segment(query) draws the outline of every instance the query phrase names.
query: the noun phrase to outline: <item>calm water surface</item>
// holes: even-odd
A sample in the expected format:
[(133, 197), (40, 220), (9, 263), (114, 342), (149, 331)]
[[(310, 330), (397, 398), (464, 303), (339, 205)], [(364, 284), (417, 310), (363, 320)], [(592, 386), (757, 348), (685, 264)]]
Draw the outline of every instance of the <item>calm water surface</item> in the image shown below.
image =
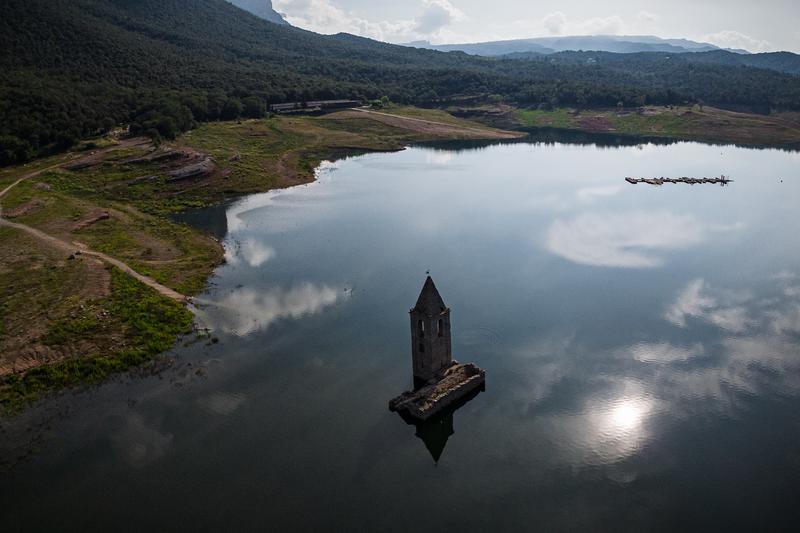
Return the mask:
[[(322, 166), (317, 184), (249, 197), (230, 205), (190, 215), (192, 222), (224, 238), (228, 258), (201, 299), (199, 318), (220, 341), (177, 347), (174, 366), (154, 376), (135, 375), (48, 403), (1, 424), (6, 469), (0, 475), (4, 530), (105, 531), (185, 530), (342, 531), (790, 529), (800, 517), (800, 213), (800, 154), (691, 144), (605, 148), (589, 145), (517, 143), (459, 150), (457, 145), (359, 157)], [(429, 269), (452, 312), (454, 357), (479, 364), (487, 373), (487, 390), (433, 426), (415, 428), (388, 411), (387, 401), (412, 385), (408, 314)], [(710, 176), (732, 174), (732, 186), (628, 186), (624, 176)]]

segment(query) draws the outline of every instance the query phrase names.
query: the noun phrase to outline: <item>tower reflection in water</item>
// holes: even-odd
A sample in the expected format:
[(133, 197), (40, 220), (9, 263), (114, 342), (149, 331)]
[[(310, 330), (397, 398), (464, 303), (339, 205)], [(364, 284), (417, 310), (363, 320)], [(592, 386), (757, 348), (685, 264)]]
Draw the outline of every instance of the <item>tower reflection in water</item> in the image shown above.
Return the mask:
[(444, 451), (449, 438), (455, 433), (454, 424), (454, 416), (457, 410), (481, 393), (483, 389), (478, 389), (463, 398), (458, 402), (429, 419), (424, 421), (417, 420), (412, 417), (400, 415), (408, 424), (416, 427), (416, 437), (422, 440), (435, 463), (438, 463)]

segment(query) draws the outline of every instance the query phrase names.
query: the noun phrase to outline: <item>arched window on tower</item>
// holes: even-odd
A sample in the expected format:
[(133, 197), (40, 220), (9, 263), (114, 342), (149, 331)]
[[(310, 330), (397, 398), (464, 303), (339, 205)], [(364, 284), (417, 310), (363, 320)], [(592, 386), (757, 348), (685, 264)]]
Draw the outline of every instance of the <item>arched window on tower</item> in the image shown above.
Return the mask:
[(444, 335), (444, 327), (443, 320), (439, 318), (437, 326), (437, 333), (440, 338)]
[(425, 338), (425, 325), (423, 320), (419, 320), (418, 322), (419, 334), (421, 338)]

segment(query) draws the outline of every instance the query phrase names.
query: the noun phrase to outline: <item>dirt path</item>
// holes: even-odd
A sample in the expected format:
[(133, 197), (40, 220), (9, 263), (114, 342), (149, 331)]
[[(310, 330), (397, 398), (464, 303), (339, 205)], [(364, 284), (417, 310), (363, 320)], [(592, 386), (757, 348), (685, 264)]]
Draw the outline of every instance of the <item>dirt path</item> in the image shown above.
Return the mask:
[[(159, 283), (150, 277), (140, 274), (124, 262), (102, 253), (91, 250), (84, 244), (77, 242), (69, 243), (29, 226), (9, 221), (2, 216), (2, 205), (0, 205), (0, 227), (6, 227), (25, 232), (30, 235), (67, 254), (72, 254), (79, 252), (84, 255), (94, 257), (114, 266), (135, 279), (152, 288), (162, 295), (177, 301), (186, 302), (187, 297)], [(75, 164), (76, 160), (73, 160), (42, 169), (23, 176), (0, 192), (0, 199), (16, 186), (26, 180), (31, 179), (49, 170), (60, 167), (66, 164)], [(124, 147), (134, 146), (142, 141), (132, 140), (114, 147), (106, 148), (78, 161), (83, 162), (97, 158), (108, 152)]]
[(48, 171), (63, 167), (67, 165), (74, 164), (91, 162), (96, 160), (108, 153), (116, 150), (149, 144), (149, 140), (142, 138), (123, 139), (119, 144), (98, 150), (86, 156), (79, 158), (65, 161), (24, 175), (8, 186), (0, 192), (0, 200), (14, 188), (24, 181), (32, 179)]
[(21, 177), (17, 180), (9, 185), (4, 189), (0, 193), (0, 199), (22, 182), (26, 180), (32, 179), (47, 171), (55, 169), (60, 167), (64, 164), (62, 163), (38, 170), (28, 174)]
[(152, 288), (162, 295), (178, 301), (186, 301), (187, 297), (161, 284), (149, 277), (140, 274), (125, 263), (103, 253), (91, 250), (84, 244), (78, 242), (70, 243), (59, 239), (27, 225), (12, 222), (2, 217), (2, 210), (0, 207), (0, 227), (6, 227), (22, 231), (46, 243), (52, 247), (60, 250), (67, 254), (71, 254), (79, 252), (84, 255), (94, 257), (112, 265), (144, 284)]
[(411, 130), (420, 133), (442, 135), (464, 135), (476, 139), (509, 139), (518, 138), (524, 135), (520, 133), (490, 129), (475, 128), (466, 126), (411, 117), (374, 111), (360, 108), (354, 108), (349, 111), (353, 113), (352, 117), (357, 113), (368, 114), (373, 119), (388, 125)]

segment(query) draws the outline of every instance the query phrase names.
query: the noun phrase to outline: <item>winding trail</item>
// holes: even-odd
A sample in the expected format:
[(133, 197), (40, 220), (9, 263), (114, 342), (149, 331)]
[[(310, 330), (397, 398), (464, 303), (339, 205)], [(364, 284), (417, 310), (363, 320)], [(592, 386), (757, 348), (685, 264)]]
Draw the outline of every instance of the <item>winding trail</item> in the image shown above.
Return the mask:
[[(30, 179), (34, 178), (47, 171), (60, 167), (64, 164), (62, 163), (45, 168), (28, 174), (23, 176), (12, 183), (0, 192), (0, 199), (3, 197), (14, 188), (24, 181)], [(0, 206), (0, 210), (3, 208)]]
[[(137, 272), (127, 264), (106, 254), (92, 250), (85, 244), (78, 242), (67, 242), (30, 226), (10, 221), (2, 217), (2, 205), (0, 205), (0, 227), (6, 227), (22, 231), (67, 254), (80, 254), (94, 257), (112, 265), (133, 278), (157, 291), (161, 295), (180, 302), (188, 302), (189, 298), (174, 290), (161, 284), (154, 279)], [(15, 187), (24, 181), (35, 178), (45, 172), (77, 161), (73, 160), (48, 167), (23, 176), (8, 186), (0, 192), (0, 200)], [(79, 161), (83, 161), (98, 157), (106, 153), (120, 148), (132, 146), (136, 142), (127, 142), (95, 153)]]

